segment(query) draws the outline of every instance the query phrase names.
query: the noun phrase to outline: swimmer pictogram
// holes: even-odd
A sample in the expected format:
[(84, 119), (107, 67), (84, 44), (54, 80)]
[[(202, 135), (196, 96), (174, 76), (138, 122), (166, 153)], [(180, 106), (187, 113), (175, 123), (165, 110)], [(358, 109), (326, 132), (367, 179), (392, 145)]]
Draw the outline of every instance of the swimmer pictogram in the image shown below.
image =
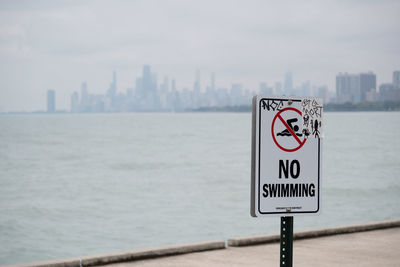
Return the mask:
[[(310, 134), (307, 132), (299, 132), (300, 128), (296, 123), (299, 123), (299, 118), (302, 118), (302, 114), (297, 108), (288, 107), (281, 110), (277, 113), (273, 119), (271, 129), (272, 137), (275, 143), (278, 147), (284, 151), (288, 152), (292, 152), (296, 151), (302, 147), (306, 141), (306, 137)], [(294, 138), (297, 144), (293, 147), (287, 146), (282, 140), (284, 139), (279, 139), (276, 137), (285, 137)], [(286, 120), (282, 117), (283, 113), (288, 113), (286, 112), (293, 111), (300, 116), (292, 118)], [(277, 129), (283, 129), (284, 129), (276, 133)], [(277, 126), (277, 124), (281, 124), (281, 126)]]

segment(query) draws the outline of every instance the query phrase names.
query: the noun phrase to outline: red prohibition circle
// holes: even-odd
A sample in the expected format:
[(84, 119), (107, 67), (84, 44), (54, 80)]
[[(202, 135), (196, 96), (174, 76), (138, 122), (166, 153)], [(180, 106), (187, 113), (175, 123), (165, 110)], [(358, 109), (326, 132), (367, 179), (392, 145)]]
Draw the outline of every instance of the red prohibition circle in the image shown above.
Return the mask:
[[(293, 131), (287, 124), (285, 120), (282, 118), (280, 114), (285, 111), (291, 110), (297, 112), (301, 117), (302, 115), (302, 114), (299, 110), (292, 107), (288, 107), (279, 111), (275, 116), (273, 120), (271, 125), (271, 129), (272, 137), (276, 145), (281, 149), (287, 152), (292, 152), (296, 151), (302, 147), (305, 143), (307, 139), (305, 137), (302, 142)], [(276, 139), (274, 134), (274, 130), (275, 122), (278, 117), (284, 125), (289, 131), (291, 133), (292, 137), (296, 139), (296, 140), (299, 144), (297, 147), (290, 149), (285, 148), (278, 143)]]

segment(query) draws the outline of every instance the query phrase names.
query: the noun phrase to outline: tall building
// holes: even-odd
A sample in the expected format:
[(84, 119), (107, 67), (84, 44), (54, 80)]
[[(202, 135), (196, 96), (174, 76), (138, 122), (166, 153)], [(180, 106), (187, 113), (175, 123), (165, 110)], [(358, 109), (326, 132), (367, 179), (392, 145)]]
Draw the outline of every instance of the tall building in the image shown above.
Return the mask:
[(321, 98), (322, 99), (324, 103), (328, 103), (330, 99), (329, 91), (327, 86), (319, 86), (317, 89), (317, 97)]
[(136, 79), (136, 91), (135, 89), (136, 94), (135, 96), (138, 101), (136, 107), (137, 110), (143, 111), (147, 111), (160, 109), (159, 97), (157, 90), (157, 75), (151, 72), (151, 69), (149, 65), (144, 65), (143, 68), (142, 77)]
[(370, 101), (374, 101), (377, 99), (376, 80), (376, 76), (372, 71), (367, 73), (353, 74), (343, 73), (339, 73), (336, 77), (336, 86), (337, 102), (341, 103), (350, 102)]
[(311, 92), (311, 82), (309, 81), (305, 81), (307, 82), (303, 82), (297, 93), (298, 95), (303, 96), (309, 96), (314, 95)]
[(390, 101), (391, 96), (391, 92), (394, 88), (394, 85), (391, 83), (384, 83), (379, 86), (379, 90), (380, 100), (383, 101)]
[(116, 94), (117, 88), (117, 76), (116, 71), (113, 71), (112, 83), (111, 81), (107, 94), (110, 98), (114, 98)]
[(360, 102), (361, 98), (360, 92), (359, 75), (344, 73), (339, 73), (336, 77), (336, 99), (338, 103), (353, 102)]
[(269, 87), (268, 87), (267, 83), (263, 82), (259, 84), (259, 91), (261, 95), (266, 95), (271, 96), (273, 93), (273, 88)]
[(400, 71), (394, 71), (393, 74), (393, 82), (392, 82), (394, 87), (398, 89), (400, 89)]
[(200, 70), (198, 69), (196, 69), (195, 78), (195, 82), (193, 88), (193, 90), (195, 94), (199, 94), (201, 90), (200, 74)]
[(284, 94), (283, 93), (282, 88), (282, 83), (280, 82), (276, 82), (275, 85), (275, 94), (280, 95)]
[(86, 82), (82, 82), (81, 85), (81, 105), (84, 106), (88, 105), (89, 97), (88, 93), (87, 84)]
[(152, 90), (152, 80), (151, 67), (149, 65), (145, 65), (143, 66), (142, 77), (142, 84), (143, 90)]
[(360, 73), (359, 75), (360, 93), (361, 101), (369, 101), (374, 100), (366, 96), (371, 95), (372, 95), (376, 93), (376, 87), (377, 89), (376, 82), (376, 76), (374, 73), (370, 72), (366, 73)]
[(213, 71), (211, 74), (211, 91), (214, 91), (216, 89), (215, 86), (215, 74)]
[(289, 95), (291, 95), (293, 90), (293, 81), (292, 72), (287, 72), (285, 73), (284, 86), (284, 94)]
[(190, 108), (198, 108), (200, 105), (201, 107), (201, 99), (200, 101), (201, 95), (201, 87), (200, 70), (198, 69), (196, 69), (195, 76), (195, 81), (193, 85), (192, 98), (191, 96), (192, 107)]
[[(231, 103), (225, 103), (225, 105), (231, 105), (236, 106), (244, 104), (243, 101), (243, 85), (239, 83), (232, 84), (232, 85), (230, 93), (231, 99)], [(222, 94), (222, 90), (220, 93)]]
[(54, 113), (56, 109), (55, 102), (55, 91), (51, 89), (47, 91), (47, 112), (50, 113)]
[(91, 110), (91, 101), (90, 96), (88, 91), (88, 87), (86, 82), (82, 82), (81, 85), (81, 90), (80, 107), (80, 111), (85, 112), (90, 112)]
[(165, 76), (162, 84), (160, 85), (159, 90), (159, 96), (161, 109), (163, 109), (163, 111), (166, 107), (167, 109), (168, 101), (169, 85), (169, 81), (167, 76)]
[(71, 111), (72, 113), (76, 113), (79, 112), (79, 97), (78, 92), (74, 91), (72, 95), (71, 96)]
[(201, 105), (205, 107), (216, 106), (215, 97), (216, 90), (215, 79), (215, 73), (213, 72), (211, 72), (210, 79), (210, 85), (206, 87), (206, 89), (204, 93), (202, 95), (202, 100)]
[(379, 88), (379, 100), (384, 101), (392, 102), (393, 101), (400, 101), (400, 88), (396, 88), (393, 83), (383, 83), (385, 84), (381, 84)]

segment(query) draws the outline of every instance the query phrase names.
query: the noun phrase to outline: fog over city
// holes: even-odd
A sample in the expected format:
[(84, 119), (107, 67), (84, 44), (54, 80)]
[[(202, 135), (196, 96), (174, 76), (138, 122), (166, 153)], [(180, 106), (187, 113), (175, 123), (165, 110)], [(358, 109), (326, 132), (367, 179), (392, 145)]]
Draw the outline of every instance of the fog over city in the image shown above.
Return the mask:
[(273, 87), (276, 82), (283, 82), (285, 73), (292, 72), (294, 87), (310, 80), (313, 85), (326, 86), (331, 92), (335, 92), (335, 76), (340, 72), (358, 73), (372, 71), (376, 74), (378, 84), (392, 81), (393, 70), (400, 70), (400, 1), (210, 1), (0, 1), (0, 111), (32, 111), (46, 109), (46, 90), (55, 89), (57, 96), (57, 109), (69, 110), (71, 93), (80, 90), (82, 82), (86, 82), (89, 91), (94, 94), (104, 94), (109, 87), (114, 70), (118, 75), (117, 92), (126, 92), (127, 88), (135, 88), (136, 79), (142, 75), (143, 66), (149, 64), (157, 74), (158, 84), (162, 83), (165, 76), (176, 81), (176, 88), (179, 92), (184, 88), (192, 89), (196, 78), (196, 69), (200, 71), (201, 91), (211, 84), (211, 73), (215, 73), (215, 87), (231, 89), (233, 83), (241, 83), (246, 90), (257, 91), (261, 82)]

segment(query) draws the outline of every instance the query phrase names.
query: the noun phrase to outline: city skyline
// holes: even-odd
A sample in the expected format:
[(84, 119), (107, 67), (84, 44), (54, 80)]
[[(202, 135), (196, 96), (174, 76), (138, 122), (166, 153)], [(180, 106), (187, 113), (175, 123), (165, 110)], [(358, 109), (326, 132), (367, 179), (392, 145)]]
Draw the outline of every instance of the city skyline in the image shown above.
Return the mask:
[[(381, 81), (378, 75), (373, 71), (356, 71), (352, 74), (346, 71), (340, 71), (331, 77), (335, 81), (331, 88), (326, 84), (314, 84), (312, 80), (297, 81), (296, 74), (291, 71), (287, 71), (281, 75), (283, 79), (276, 81), (258, 81), (256, 88), (251, 88), (240, 82), (233, 83), (227, 83), (228, 87), (220, 87), (216, 86), (218, 79), (215, 72), (208, 73), (204, 74), (200, 69), (196, 68), (193, 72), (191, 85), (178, 87), (179, 82), (175, 79), (167, 76), (160, 77), (155, 71), (153, 73), (157, 89), (165, 83), (165, 79), (175, 82), (175, 90), (179, 93), (193, 90), (197, 82), (200, 92), (206, 92), (208, 87), (213, 83), (215, 89), (222, 89), (227, 90), (228, 94), (238, 86), (243, 90), (247, 90), (252, 95), (261, 92), (264, 86), (266, 90), (273, 89), (273, 95), (281, 94), (301, 96), (308, 96), (317, 97), (319, 88), (327, 89), (328, 102), (334, 101), (340, 103), (344, 102), (337, 99), (337, 76), (344, 75), (357, 76), (361, 74), (373, 73), (375, 76), (376, 89), (379, 93), (380, 85), (386, 88), (392, 83), (393, 75), (394, 70), (384, 76), (389, 76), (390, 80)], [(56, 110), (69, 112), (71, 109), (70, 97), (76, 92), (81, 91), (83, 85), (91, 94), (98, 95), (108, 95), (111, 87), (114, 92), (116, 94), (127, 94), (127, 91), (134, 90), (137, 85), (137, 80), (141, 74), (131, 77), (132, 82), (130, 87), (122, 88), (116, 84), (116, 80), (117, 70), (113, 70), (108, 76), (108, 80), (104, 85), (99, 88), (94, 87), (86, 80), (80, 81), (76, 87), (70, 90), (70, 95), (58, 96), (54, 96), (54, 101), (57, 102)], [(48, 105), (48, 99), (42, 97), (42, 103), (40, 108), (28, 110), (23, 108), (19, 110), (0, 110), (0, 112), (42, 112), (47, 110), (46, 105)], [(53, 87), (41, 90), (41, 96), (46, 95), (49, 91), (58, 92), (57, 87)], [(356, 99), (350, 99), (349, 102), (361, 102)], [(309, 88), (305, 90), (311, 93), (304, 93), (304, 88)], [(150, 65), (143, 65), (142, 68), (146, 66), (151, 67)], [(63, 103), (60, 108), (59, 103)], [(110, 87), (107, 86), (109, 82)]]
[(157, 75), (149, 65), (143, 65), (142, 76), (136, 77), (136, 82), (134, 87), (124, 90), (118, 90), (116, 71), (113, 71), (112, 80), (108, 89), (105, 94), (90, 94), (86, 81), (82, 82), (80, 92), (75, 90), (71, 97), (71, 112), (121, 112), (144, 111), (177, 111), (194, 110), (198, 108), (209, 107), (238, 106), (244, 106), (249, 104), (252, 96), (256, 94), (280, 94), (306, 96), (317, 96), (323, 98), (325, 102), (329, 102), (332, 97), (326, 85), (319, 86), (313, 85), (309, 80), (296, 87), (293, 83), (293, 74), (290, 72), (285, 73), (284, 81), (270, 85), (266, 82), (260, 82), (258, 88), (251, 90), (241, 83), (232, 83), (230, 88), (222, 88), (216, 86), (216, 75), (213, 71), (209, 76), (208, 82), (204, 83), (201, 80), (201, 73), (199, 69), (196, 70), (192, 87), (177, 88), (175, 79), (170, 79), (166, 76), (158, 82)]
[[(166, 77), (159, 83), (156, 74), (149, 65), (143, 65), (142, 75), (136, 78), (135, 87), (118, 90), (117, 72), (113, 71), (111, 81), (107, 90), (102, 94), (93, 94), (89, 89), (86, 81), (82, 82), (80, 89), (73, 92), (70, 98), (70, 109), (62, 112), (68, 111), (73, 113), (108, 112), (179, 112), (204, 108), (236, 106), (245, 106), (250, 104), (252, 96), (259, 94), (272, 96), (281, 95), (290, 95), (300, 97), (317, 97), (322, 99), (325, 104), (331, 102), (340, 104), (347, 103), (400, 101), (400, 71), (393, 71), (392, 82), (378, 84), (376, 74), (372, 72), (355, 74), (339, 72), (336, 76), (336, 92), (329, 91), (327, 86), (320, 86), (314, 85), (309, 81), (303, 82), (299, 85), (293, 83), (293, 72), (285, 73), (283, 81), (270, 86), (265, 82), (260, 83), (258, 90), (249, 90), (243, 84), (237, 83), (232, 84), (230, 88), (217, 88), (215, 84), (216, 74), (211, 72), (209, 84), (201, 84), (201, 70), (196, 70), (192, 88), (183, 88), (179, 91), (176, 86), (176, 80)], [(47, 93), (47, 112), (51, 113), (63, 111), (55, 108), (55, 90), (49, 89)]]
[(133, 77), (141, 76), (143, 64), (149, 64), (158, 72), (160, 82), (163, 76), (176, 79), (178, 88), (192, 88), (193, 77), (196, 69), (201, 69), (201, 83), (207, 83), (211, 72), (217, 73), (215, 83), (217, 88), (230, 88), (232, 84), (240, 83), (250, 90), (256, 90), (261, 82), (267, 82), (269, 87), (283, 78), (285, 71), (293, 72), (292, 83), (296, 84), (309, 80), (318, 85), (326, 84), (332, 92), (335, 87), (335, 75), (340, 72), (355, 73), (373, 71), (379, 84), (391, 82), (391, 72), (400, 68), (400, 26), (398, 13), (400, 2), (396, 1), (309, 1), (305, 3), (297, 1), (206, 1), (189, 3), (177, 0), (161, 1), (154, 0), (129, 2), (123, 1), (75, 1), (55, 2), (44, 0), (34, 1), (0, 1), (0, 111), (30, 111), (43, 109), (46, 101), (43, 96), (49, 88), (57, 90), (58, 108), (69, 109), (69, 96), (85, 80), (93, 94), (103, 94), (110, 80), (110, 73), (117, 69), (119, 88), (124, 89), (136, 86)]

